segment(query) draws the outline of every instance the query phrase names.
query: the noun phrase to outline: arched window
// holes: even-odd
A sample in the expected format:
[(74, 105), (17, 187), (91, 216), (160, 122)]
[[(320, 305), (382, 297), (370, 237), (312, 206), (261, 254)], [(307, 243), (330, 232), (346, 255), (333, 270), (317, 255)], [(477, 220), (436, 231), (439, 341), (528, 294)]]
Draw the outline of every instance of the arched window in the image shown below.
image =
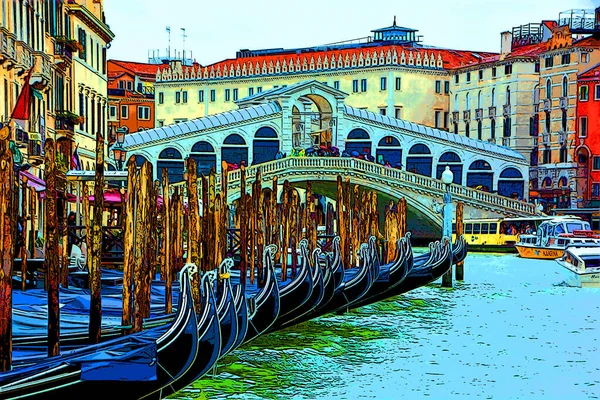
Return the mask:
[(522, 174), (519, 170), (515, 168), (510, 167), (503, 170), (500, 174), (498, 184), (498, 194), (507, 197), (515, 197), (522, 198), (524, 195), (525, 182)]
[[(173, 148), (166, 148), (160, 152), (157, 162), (157, 176), (161, 176), (163, 168), (167, 170), (169, 181), (173, 183), (183, 181), (184, 163), (183, 158), (181, 154), (177, 149)], [(136, 155), (136, 162), (138, 162), (138, 158)]]
[(407, 171), (431, 177), (432, 175), (432, 158), (430, 149), (424, 144), (416, 144), (410, 148), (409, 152), (409, 156), (407, 158)]
[(496, 135), (495, 136), (496, 126), (495, 119), (491, 119), (490, 124), (490, 137), (491, 139), (495, 139)]
[(460, 157), (456, 153), (452, 152), (446, 152), (440, 156), (438, 161), (436, 175), (438, 179), (441, 179), (442, 174), (447, 165), (453, 173), (453, 183), (458, 184), (462, 184), (463, 166)]
[(562, 78), (562, 95), (563, 97), (567, 97), (568, 95), (568, 80), (566, 76)]
[(254, 165), (270, 161), (275, 160), (276, 156), (279, 151), (279, 140), (276, 131), (270, 127), (261, 127), (256, 131), (254, 140), (253, 141), (253, 153), (252, 164)]
[(548, 78), (546, 82), (546, 99), (552, 99), (552, 83), (550, 78)]
[(506, 105), (510, 105), (511, 103), (511, 96), (510, 87), (507, 87), (506, 92)]
[(470, 126), (469, 122), (466, 122), (465, 127), (465, 135), (466, 137), (470, 137)]
[(544, 178), (542, 185), (543, 188), (551, 188), (553, 184), (552, 179), (548, 177)]
[(229, 164), (234, 167), (240, 166), (243, 163), (248, 164), (248, 149), (245, 141), (240, 135), (236, 134), (231, 134), (226, 137), (221, 148), (221, 159)]
[(481, 108), (482, 107), (481, 102), (482, 92), (480, 91), (478, 92), (477, 101), (477, 108)]
[(369, 134), (363, 129), (358, 128), (354, 129), (349, 133), (346, 141), (345, 150), (350, 156), (356, 157), (367, 154), (370, 156), (371, 154), (371, 143)]
[(480, 120), (476, 122), (478, 123), (477, 129), (478, 135), (478, 140), (482, 140), (482, 121)]
[(365, 130), (361, 129), (353, 129), (348, 135), (348, 139), (352, 140), (369, 139), (371, 139), (369, 135)]
[(495, 99), (496, 101), (495, 96), (495, 88), (492, 89), (491, 98), (491, 106), (495, 106), (496, 104)]
[(564, 188), (569, 186), (567, 178), (563, 176), (559, 180), (559, 188)]
[(467, 176), (467, 186), (473, 188), (490, 192), (493, 190), (493, 173), (492, 169), (490, 165), (487, 161), (483, 160), (477, 160), (470, 164)]
[(455, 111), (459, 111), (459, 105), (458, 98), (458, 94), (455, 94), (454, 101), (454, 109)]
[[(136, 154), (135, 157), (135, 161), (138, 168), (142, 168), (141, 167), (147, 159), (145, 157)], [(156, 171), (160, 174), (159, 175), (163, 172), (160, 171)]]
[(194, 159), (196, 163), (198, 176), (202, 175), (200, 174), (208, 175), (213, 167), (216, 171), (216, 156), (214, 148), (209, 142), (203, 141), (199, 141), (192, 146), (190, 157)]
[(393, 136), (386, 136), (379, 141), (376, 153), (376, 162), (383, 164), (389, 163), (393, 167), (400, 167), (402, 164), (402, 151), (401, 144), (397, 138)]
[(470, 93), (467, 93), (466, 96), (466, 110), (470, 110)]

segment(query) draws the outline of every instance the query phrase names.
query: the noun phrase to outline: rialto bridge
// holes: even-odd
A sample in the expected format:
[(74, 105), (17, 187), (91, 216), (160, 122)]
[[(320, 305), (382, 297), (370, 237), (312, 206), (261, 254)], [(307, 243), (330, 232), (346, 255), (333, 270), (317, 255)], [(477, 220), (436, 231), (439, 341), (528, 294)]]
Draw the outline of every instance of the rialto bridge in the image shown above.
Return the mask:
[[(511, 197), (527, 197), (525, 177), (529, 176), (527, 160), (517, 152), (507, 148), (344, 105), (345, 93), (315, 81), (307, 81), (290, 86), (263, 92), (238, 102), (239, 109), (153, 129), (126, 134), (123, 146), (129, 155), (135, 155), (138, 163), (148, 160), (153, 164), (156, 178), (165, 167), (171, 182), (183, 181), (184, 160), (190, 156), (197, 162), (198, 172), (206, 174), (213, 168), (220, 172), (221, 160), (233, 165), (247, 164), (247, 179), (253, 182), (257, 169), (261, 170), (263, 186), (270, 186), (271, 179), (276, 175), (280, 184), (287, 180), (294, 186), (301, 187), (308, 181), (313, 181), (313, 191), (335, 200), (335, 184), (338, 174), (354, 183), (378, 191), (381, 206), (393, 198), (406, 197), (409, 208), (408, 226), (418, 238), (440, 237), (441, 216), (433, 211), (432, 202), (440, 200), (446, 188), (440, 179), (441, 173), (448, 165), (454, 174), (454, 183), (449, 186), (454, 198), (465, 203), (465, 218), (536, 214), (535, 205)], [(377, 160), (373, 162), (354, 157), (291, 157), (293, 150), (334, 146), (346, 154)], [(239, 194), (239, 171), (229, 172), (229, 200), (234, 200)]]

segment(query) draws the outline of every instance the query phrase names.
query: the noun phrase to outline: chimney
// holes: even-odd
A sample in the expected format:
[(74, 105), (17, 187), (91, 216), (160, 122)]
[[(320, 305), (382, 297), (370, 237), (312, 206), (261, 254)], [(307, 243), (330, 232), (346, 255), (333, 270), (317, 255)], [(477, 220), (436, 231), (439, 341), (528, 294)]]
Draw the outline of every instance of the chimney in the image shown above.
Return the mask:
[(508, 31), (505, 31), (501, 33), (501, 54), (504, 55), (510, 53), (512, 50), (512, 33)]

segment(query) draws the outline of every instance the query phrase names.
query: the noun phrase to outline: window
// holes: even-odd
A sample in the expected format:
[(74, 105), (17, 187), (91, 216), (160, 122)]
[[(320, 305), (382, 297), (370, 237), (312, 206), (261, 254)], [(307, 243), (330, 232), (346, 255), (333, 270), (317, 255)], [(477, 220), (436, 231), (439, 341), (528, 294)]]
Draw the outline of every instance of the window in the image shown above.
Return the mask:
[(437, 80), (435, 82), (435, 93), (436, 93), (440, 94), (441, 92), (441, 81)]
[(175, 103), (180, 103), (181, 101), (181, 92), (177, 91), (176, 93), (175, 91)]
[(568, 95), (568, 81), (566, 77), (563, 77), (562, 84), (562, 95), (563, 97), (567, 97)]
[(593, 156), (593, 170), (600, 170), (600, 156)]
[(551, 56), (547, 57), (546, 57), (544, 61), (545, 61), (545, 68), (552, 68), (553, 66), (553, 57)]
[(353, 92), (356, 93), (358, 92), (358, 80), (353, 80)]
[(478, 78), (479, 80), (483, 80), (483, 70), (479, 70), (478, 73)]
[(141, 120), (149, 120), (150, 118), (150, 107), (146, 106), (138, 106), (138, 119)]
[(118, 82), (119, 86), (119, 89), (124, 89), (125, 87), (125, 81), (122, 81), (122, 80)]
[(158, 127), (163, 127), (164, 125), (164, 120), (158, 120)]
[(258, 86), (260, 87), (255, 88), (257, 89), (257, 93), (261, 93), (262, 91), (262, 87)]
[(561, 123), (562, 121), (562, 131), (565, 132), (567, 131), (567, 112), (568, 111), (564, 110), (562, 112)]
[(124, 105), (122, 105), (121, 108), (121, 119), (128, 119), (128, 106)]
[(455, 76), (455, 84), (458, 84), (459, 82), (459, 76), (457, 73)]
[(164, 94), (163, 92), (159, 92), (158, 95), (158, 100), (159, 104), (163, 104), (164, 102)]
[(366, 92), (367, 90), (367, 80), (365, 79), (361, 79), (361, 92)]
[(444, 112), (444, 118), (443, 125), (444, 129), (448, 129), (449, 116), (449, 112)]
[(559, 152), (559, 162), (561, 162), (562, 163), (567, 162), (567, 149), (566, 145), (562, 145)]
[(496, 67), (494, 67), (492, 68), (492, 72), (491, 74), (494, 79), (497, 75), (497, 72)]
[(482, 140), (482, 122), (480, 119), (478, 122), (477, 132), (478, 130), (478, 140)]
[(82, 47), (79, 52), (79, 57), (85, 61), (86, 61), (86, 57), (87, 39), (87, 35), (84, 29), (80, 28), (78, 28), (78, 40)]
[(571, 57), (570, 53), (568, 54), (563, 54), (561, 58), (561, 62), (563, 65), (570, 64), (570, 59)]
[(253, 96), (254, 94), (254, 87), (253, 89), (252, 87), (248, 89), (248, 96)]
[(600, 84), (596, 84), (595, 87), (595, 92), (594, 99), (596, 100), (600, 100)]
[(339, 81), (334, 81), (333, 83), (334, 89), (338, 90), (340, 89), (340, 85)]
[(199, 90), (198, 95), (198, 100), (200, 103), (204, 102), (204, 90)]
[(127, 81), (127, 89), (128, 91), (132, 91), (133, 89), (133, 82), (131, 81)]
[(552, 84), (550, 79), (547, 79), (546, 84), (546, 97), (547, 99), (551, 99), (552, 97)]
[(534, 72), (539, 73), (540, 71), (540, 63), (538, 62), (537, 61), (534, 65)]
[(188, 93), (187, 91), (183, 91), (183, 103), (187, 103), (188, 99)]
[(470, 137), (470, 125), (468, 121), (465, 125), (465, 135), (466, 137)]
[(549, 146), (545, 146), (543, 152), (542, 157), (543, 155), (543, 164), (548, 164), (551, 162), (551, 158), (550, 155), (551, 155)]
[(505, 75), (509, 75), (512, 74), (512, 64), (509, 64), (505, 65)]
[(474, 223), (473, 226), (473, 234), (480, 234), (481, 228), (481, 227), (480, 223)]
[(450, 90), (449, 87), (450, 89), (449, 81), (445, 81), (444, 84), (444, 92), (445, 94), (449, 94)]
[(211, 91), (210, 89), (210, 100), (211, 102), (215, 102), (216, 98), (216, 92), (213, 88)]
[(496, 126), (495, 119), (491, 119), (490, 128), (490, 137), (491, 139), (495, 139), (496, 135), (495, 136)]
[(226, 102), (230, 101), (230, 89), (225, 89), (224, 92), (224, 98)]
[(401, 119), (402, 117), (402, 107), (395, 107), (395, 118), (397, 119)]
[(442, 111), (436, 110), (434, 112), (434, 127), (436, 128), (440, 128), (440, 124), (441, 112)]
[(589, 61), (589, 54), (586, 52), (582, 52), (581, 55), (581, 63), (588, 63)]
[(233, 101), (237, 101), (238, 99), (238, 89), (236, 88), (234, 89), (233, 90)]
[(401, 78), (399, 77), (397, 77), (395, 81), (395, 90), (397, 91), (401, 90)]
[(116, 106), (109, 106), (109, 116), (112, 117), (116, 117)]
[(600, 197), (600, 183), (592, 183), (592, 191), (591, 196), (595, 198), (596, 198)]
[(387, 81), (386, 77), (381, 77), (380, 82), (380, 89), (381, 91), (385, 91), (387, 88)]
[(466, 82), (470, 82), (471, 80), (471, 72), (467, 72), (466, 75)]
[(551, 122), (550, 111), (546, 111), (545, 114), (545, 121), (546, 133), (550, 133), (551, 127)]
[(579, 137), (585, 138), (586, 136), (587, 138), (587, 117), (580, 117), (580, 122)]
[(467, 234), (472, 234), (473, 232), (473, 224), (471, 223), (467, 223), (465, 224), (464, 233)]
[(387, 108), (385, 107), (381, 107), (380, 109), (379, 107), (379, 112), (380, 114), (385, 116), (386, 114)]
[(579, 100), (582, 101), (588, 101), (589, 92), (589, 88), (588, 85), (581, 85), (579, 89)]

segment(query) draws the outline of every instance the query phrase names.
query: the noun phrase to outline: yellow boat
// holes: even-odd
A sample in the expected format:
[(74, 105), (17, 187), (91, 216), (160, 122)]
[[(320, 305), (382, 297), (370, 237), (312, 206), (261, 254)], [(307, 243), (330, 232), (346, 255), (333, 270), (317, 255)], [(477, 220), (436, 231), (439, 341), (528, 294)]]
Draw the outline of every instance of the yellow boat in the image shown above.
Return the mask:
[(577, 217), (566, 216), (564, 217), (557, 217), (542, 223), (535, 234), (520, 235), (519, 241), (515, 245), (520, 257), (536, 259), (556, 259), (563, 256), (567, 246), (572, 245), (585, 245), (596, 244), (600, 245), (600, 237), (595, 235), (591, 229), (589, 223)]

